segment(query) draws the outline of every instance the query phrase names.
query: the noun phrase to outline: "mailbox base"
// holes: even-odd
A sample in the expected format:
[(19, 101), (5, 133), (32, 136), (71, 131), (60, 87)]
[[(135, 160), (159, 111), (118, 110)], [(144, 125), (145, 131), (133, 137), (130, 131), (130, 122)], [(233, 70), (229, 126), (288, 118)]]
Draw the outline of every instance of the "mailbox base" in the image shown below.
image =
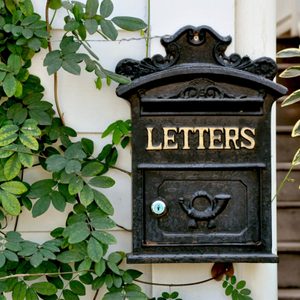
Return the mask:
[(189, 254), (135, 254), (131, 253), (127, 255), (127, 263), (137, 264), (140, 263), (179, 263), (198, 263), (227, 262), (234, 262), (257, 263), (278, 263), (278, 256), (274, 254), (241, 254), (237, 255), (231, 254), (214, 255), (210, 254), (209, 255)]

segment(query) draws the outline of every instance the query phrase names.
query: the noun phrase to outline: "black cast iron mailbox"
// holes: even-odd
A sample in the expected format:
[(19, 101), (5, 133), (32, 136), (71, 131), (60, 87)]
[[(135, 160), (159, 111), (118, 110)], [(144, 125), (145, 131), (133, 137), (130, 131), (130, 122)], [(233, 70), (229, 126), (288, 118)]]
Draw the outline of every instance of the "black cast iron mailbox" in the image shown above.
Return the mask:
[(133, 182), (133, 252), (127, 256), (130, 263), (190, 262), (277, 262), (277, 256), (272, 253), (271, 204), (271, 107), (276, 99), (286, 93), (286, 88), (271, 81), (276, 73), (276, 64), (272, 59), (264, 57), (254, 60), (234, 54), (226, 56), (224, 52), (231, 41), (231, 37), (222, 37), (207, 26), (195, 27), (187, 26), (178, 31), (174, 36), (160, 40), (166, 51), (166, 58), (159, 55), (139, 61), (128, 59), (120, 61), (115, 72), (132, 77), (132, 84), (118, 86), (117, 94), (131, 102), (132, 110), (132, 160)]

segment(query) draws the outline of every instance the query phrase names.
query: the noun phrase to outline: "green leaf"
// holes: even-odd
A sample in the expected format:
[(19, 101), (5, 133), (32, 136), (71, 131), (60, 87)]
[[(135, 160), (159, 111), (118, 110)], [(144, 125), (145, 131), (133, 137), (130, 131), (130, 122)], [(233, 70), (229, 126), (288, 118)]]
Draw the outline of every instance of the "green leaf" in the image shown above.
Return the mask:
[(80, 200), (81, 204), (85, 206), (86, 207), (93, 202), (94, 198), (94, 194), (92, 189), (87, 185), (84, 185), (84, 186), (81, 192), (80, 193)]
[(39, 294), (42, 295), (48, 296), (56, 294), (57, 290), (57, 288), (52, 283), (46, 282), (36, 282), (38, 283), (33, 283), (31, 286), (32, 289)]
[(124, 299), (124, 295), (120, 292), (108, 292), (110, 293), (106, 293), (103, 298), (102, 300), (122, 300)]
[(79, 142), (80, 143), (75, 143), (68, 147), (66, 151), (65, 152), (65, 157), (68, 159), (78, 159), (80, 160), (86, 158), (86, 153), (83, 151), (81, 143)]
[(26, 192), (27, 190), (27, 188), (22, 182), (18, 181), (11, 181), (3, 183), (0, 185), (2, 189), (8, 192), (16, 195), (20, 195)]
[(30, 149), (34, 150), (38, 150), (39, 148), (39, 144), (37, 140), (32, 136), (28, 134), (23, 133), (19, 135), (19, 138), (22, 144)]
[(8, 73), (5, 78), (3, 82), (3, 88), (5, 93), (8, 97), (12, 97), (16, 92), (17, 88), (17, 81), (12, 73)]
[(12, 294), (12, 299), (15, 300), (23, 300), (25, 299), (27, 286), (23, 281), (20, 281), (14, 286)]
[(5, 163), (4, 168), (4, 175), (8, 181), (16, 177), (20, 173), (21, 169), (21, 164), (18, 158), (18, 156), (15, 152), (15, 154), (9, 158), (9, 160)]
[(290, 67), (283, 71), (279, 76), (283, 78), (291, 78), (295, 77), (300, 76), (300, 66), (293, 66), (291, 67)]
[(88, 255), (91, 260), (95, 262), (99, 262), (102, 259), (103, 255), (103, 249), (101, 245), (95, 238), (91, 237), (88, 242), (87, 251)]
[(32, 213), (32, 215), (34, 218), (39, 216), (46, 212), (47, 211), (49, 207), (51, 202), (51, 198), (50, 195), (46, 195), (37, 200), (33, 206)]
[(82, 138), (81, 140), (82, 148), (87, 155), (89, 156), (93, 154), (94, 150), (94, 144), (92, 140), (86, 138)]
[(81, 163), (79, 161), (75, 160), (71, 160), (69, 161), (68, 161), (65, 168), (65, 172), (68, 174), (75, 173), (79, 173), (81, 169)]
[(110, 16), (113, 11), (113, 4), (111, 0), (104, 0), (101, 2), (100, 9), (100, 13), (102, 17), (106, 18)]
[(118, 264), (121, 262), (124, 257), (124, 256), (123, 252), (112, 252), (108, 257), (108, 261), (113, 263)]
[(237, 280), (236, 281), (236, 276), (233, 275), (231, 278), (231, 284), (234, 285), (235, 284)]
[(62, 1), (60, 0), (50, 0), (49, 3), (49, 8), (50, 8), (54, 10), (56, 10), (62, 7)]
[(28, 16), (23, 19), (21, 23), (22, 26), (27, 26), (40, 20), (40, 16), (36, 14), (34, 14), (29, 16)]
[(300, 164), (300, 147), (295, 154), (293, 159), (292, 162), (293, 165), (296, 166)]
[(68, 188), (70, 195), (77, 195), (75, 194), (80, 193), (83, 187), (83, 181), (81, 177), (76, 176), (71, 178)]
[(237, 289), (241, 289), (245, 287), (246, 285), (246, 281), (244, 280), (242, 280), (238, 282), (236, 286)]
[(79, 281), (75, 280), (71, 280), (69, 284), (71, 291), (78, 295), (81, 295), (82, 296), (86, 294), (86, 290), (84, 285)]
[(105, 75), (107, 76), (114, 81), (121, 84), (129, 84), (131, 82), (130, 78), (126, 77), (125, 76), (114, 73), (108, 70), (104, 70)]
[(28, 288), (26, 292), (26, 300), (39, 300), (39, 299), (36, 293), (32, 288)]
[(90, 268), (91, 268), (92, 262), (93, 261), (89, 260), (91, 259), (87, 257), (79, 264), (78, 269), (78, 271), (83, 275), (89, 274), (91, 273), (86, 273), (89, 272)]
[(99, 5), (99, 1), (97, 0), (87, 0), (86, 5), (86, 12), (89, 18), (90, 18), (94, 17), (97, 13), (97, 12)]
[(34, 37), (28, 40), (28, 47), (33, 50), (35, 51), (39, 51), (42, 45), (40, 39), (39, 39), (35, 37)]
[(29, 168), (33, 166), (34, 162), (34, 156), (32, 154), (22, 153), (19, 152), (18, 155), (19, 160), (23, 166)]
[(36, 251), (38, 252), (34, 253), (30, 259), (30, 262), (32, 266), (36, 268), (37, 267), (43, 262), (43, 255), (39, 252), (41, 251)]
[(63, 292), (63, 296), (65, 300), (79, 300), (79, 297), (71, 291), (67, 289), (64, 289)]
[(52, 198), (52, 203), (55, 208), (56, 209), (61, 212), (64, 212), (66, 206), (66, 202), (64, 197), (60, 192), (56, 191), (52, 191), (50, 194), (51, 200)]
[(295, 91), (285, 98), (281, 105), (283, 107), (293, 104), (299, 101), (300, 101), (300, 89)]
[(103, 259), (99, 260), (96, 264), (95, 262), (95, 271), (96, 275), (100, 277), (105, 272), (106, 268), (105, 260)]
[(3, 253), (7, 260), (14, 262), (18, 262), (19, 260), (17, 255), (13, 252), (9, 250), (4, 250)]
[(115, 222), (109, 218), (107, 217), (93, 217), (92, 216), (91, 221), (92, 226), (96, 228), (97, 229), (103, 230), (104, 229), (110, 229), (114, 227), (115, 227)]
[(114, 273), (118, 275), (122, 275), (120, 271), (120, 270), (116, 264), (110, 261), (108, 261), (107, 264), (109, 269)]
[(22, 66), (22, 60), (20, 56), (15, 54), (11, 54), (8, 58), (7, 64), (10, 72), (11, 72), (16, 75), (18, 74)]
[(116, 238), (111, 234), (107, 232), (103, 231), (93, 231), (92, 234), (95, 238), (103, 244), (112, 245), (112, 244), (116, 244), (117, 242)]
[(245, 295), (250, 295), (251, 294), (251, 290), (246, 288), (244, 290), (243, 288), (240, 292), (240, 294)]
[(93, 186), (95, 186), (101, 188), (108, 188), (112, 187), (115, 183), (115, 182), (111, 177), (105, 176), (97, 176), (93, 178), (88, 182)]
[(25, 134), (27, 134), (33, 136), (40, 136), (41, 134), (41, 130), (37, 127), (38, 123), (36, 120), (30, 119), (26, 119), (21, 129), (21, 131)]
[(70, 231), (68, 241), (71, 244), (75, 244), (80, 242), (86, 239), (90, 234), (90, 230), (86, 223), (84, 222), (80, 222), (73, 224), (70, 227), (69, 225)]
[(5, 255), (2, 253), (0, 253), (0, 268), (1, 268), (5, 265), (6, 259)]
[[(63, 263), (68, 263), (77, 262), (82, 260), (86, 257), (83, 254), (75, 250), (71, 250), (60, 253), (57, 257), (57, 260)], [(70, 276), (68, 276), (68, 278), (73, 278)]]
[(126, 294), (126, 298), (127, 296), (129, 300), (147, 300), (148, 298), (145, 294), (139, 291), (128, 291)]
[(112, 22), (109, 20), (102, 19), (100, 23), (101, 29), (104, 35), (108, 37), (110, 39), (114, 41), (117, 39), (118, 33)]
[(79, 65), (75, 62), (71, 60), (65, 61), (67, 60), (63, 60), (62, 64), (62, 68), (66, 71), (72, 74), (76, 75), (80, 75), (81, 69)]
[(17, 139), (18, 135), (16, 133), (19, 129), (19, 127), (15, 125), (7, 125), (0, 128), (0, 146), (5, 146), (10, 144)]
[(56, 182), (54, 180), (50, 179), (45, 179), (36, 182), (31, 185), (29, 196), (33, 198), (38, 198), (49, 194), (52, 190), (52, 189), (56, 184)]
[(49, 114), (44, 111), (39, 110), (35, 110), (31, 109), (33, 110), (29, 110), (29, 114), (31, 118), (36, 120), (40, 125), (50, 125), (52, 121), (51, 120), (51, 116), (50, 118)]
[(78, 42), (75, 42), (74, 39), (74, 37), (70, 36), (64, 36), (60, 44), (60, 48), (61, 48), (64, 55), (75, 53), (80, 47), (82, 45)]
[(277, 55), (278, 58), (282, 58), (299, 57), (300, 55), (300, 49), (298, 48), (288, 48), (284, 49), (278, 52)]
[(83, 167), (82, 172), (82, 176), (89, 177), (95, 176), (102, 172), (104, 168), (103, 164), (93, 161), (95, 162), (90, 162), (86, 165)]
[(46, 159), (47, 169), (49, 171), (54, 172), (58, 172), (65, 168), (66, 164), (67, 164), (67, 160), (62, 156), (58, 154), (53, 154), (55, 155), (51, 155), (50, 157)]
[(20, 8), (23, 14), (26, 16), (32, 15), (34, 12), (33, 4), (32, 4), (31, 0), (24, 0), (24, 1), (19, 3)]
[(104, 212), (109, 215), (113, 215), (114, 213), (114, 209), (112, 205), (108, 199), (104, 194), (99, 191), (94, 190), (94, 193), (95, 201), (99, 207)]
[(225, 295), (228, 296), (232, 294), (233, 290), (234, 289), (232, 285), (228, 285), (226, 289), (225, 290)]
[(64, 25), (64, 30), (67, 31), (73, 31), (77, 29), (78, 29), (79, 25), (80, 25), (79, 22), (76, 21), (76, 20), (72, 20), (70, 21)]
[(142, 20), (138, 18), (131, 17), (125, 16), (118, 16), (120, 17), (116, 17), (112, 18), (112, 22), (113, 22), (118, 26), (123, 29), (129, 31), (135, 31), (143, 29), (147, 27), (147, 24)]
[(88, 32), (88, 33), (92, 35), (93, 34), (97, 31), (98, 27), (98, 24), (96, 20), (94, 19), (87, 19), (85, 22), (85, 27)]
[(292, 137), (296, 137), (300, 135), (300, 120), (298, 120), (294, 126), (291, 134)]

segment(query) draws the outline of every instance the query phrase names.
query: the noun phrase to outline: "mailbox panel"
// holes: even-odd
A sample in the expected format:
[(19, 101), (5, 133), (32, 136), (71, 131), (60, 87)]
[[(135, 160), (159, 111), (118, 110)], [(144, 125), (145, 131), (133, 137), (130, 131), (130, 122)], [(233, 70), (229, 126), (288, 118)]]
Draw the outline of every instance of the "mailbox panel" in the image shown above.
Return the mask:
[[(259, 182), (259, 169), (245, 170), (182, 170), (145, 170), (145, 186), (151, 186), (151, 189), (146, 189), (144, 198), (145, 204), (145, 229), (143, 246), (159, 245), (163, 246), (174, 245), (214, 245), (219, 246), (230, 243), (240, 243), (240, 245), (256, 245), (260, 243), (260, 193), (259, 186), (255, 183)], [(161, 216), (156, 215), (151, 209), (151, 205), (158, 200), (163, 201), (166, 205), (166, 213)]]
[(166, 56), (157, 55), (140, 61), (129, 59), (121, 60), (116, 69), (117, 73), (131, 77), (132, 81), (129, 85), (120, 85), (117, 90), (118, 95), (130, 101), (132, 109), (132, 183), (133, 205), (133, 250), (127, 257), (128, 263), (199, 262), (277, 262), (277, 256), (272, 250), (271, 181), (271, 106), (276, 99), (286, 93), (286, 88), (271, 82), (276, 73), (276, 64), (272, 59), (264, 57), (252, 61), (248, 56), (242, 57), (237, 54), (225, 55), (226, 48), (231, 42), (231, 37), (222, 37), (209, 27), (205, 26), (196, 27), (188, 26), (178, 31), (174, 36), (162, 39), (161, 43), (166, 48)]

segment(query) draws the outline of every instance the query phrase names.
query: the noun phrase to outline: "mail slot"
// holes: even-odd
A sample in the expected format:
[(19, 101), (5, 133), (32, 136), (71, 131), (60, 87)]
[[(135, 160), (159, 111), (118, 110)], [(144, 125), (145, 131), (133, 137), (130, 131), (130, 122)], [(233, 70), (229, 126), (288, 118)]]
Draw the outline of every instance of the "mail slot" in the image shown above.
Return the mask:
[(275, 100), (286, 93), (286, 89), (272, 81), (276, 73), (276, 64), (271, 58), (263, 57), (255, 60), (235, 54), (226, 55), (225, 50), (231, 42), (231, 37), (223, 37), (207, 26), (194, 27), (186, 26), (170, 37), (162, 38), (161, 42), (166, 51), (166, 56), (157, 55), (139, 61), (128, 59), (121, 60), (115, 69), (117, 73), (130, 77), (133, 81), (127, 85), (120, 85), (117, 90), (118, 96), (130, 101), (132, 109), (132, 170), (133, 212), (133, 251), (126, 257), (129, 263), (196, 262), (277, 262), (277, 256), (272, 250), (271, 181), (271, 106)]

